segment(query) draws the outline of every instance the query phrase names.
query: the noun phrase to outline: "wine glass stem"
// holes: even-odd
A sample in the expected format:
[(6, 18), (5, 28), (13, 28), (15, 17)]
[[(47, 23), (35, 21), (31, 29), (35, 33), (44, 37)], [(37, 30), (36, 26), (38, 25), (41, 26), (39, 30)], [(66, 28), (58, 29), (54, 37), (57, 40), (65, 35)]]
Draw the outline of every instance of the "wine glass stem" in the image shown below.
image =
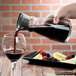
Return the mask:
[(16, 66), (16, 62), (11, 62), (11, 76), (15, 76), (15, 72)]

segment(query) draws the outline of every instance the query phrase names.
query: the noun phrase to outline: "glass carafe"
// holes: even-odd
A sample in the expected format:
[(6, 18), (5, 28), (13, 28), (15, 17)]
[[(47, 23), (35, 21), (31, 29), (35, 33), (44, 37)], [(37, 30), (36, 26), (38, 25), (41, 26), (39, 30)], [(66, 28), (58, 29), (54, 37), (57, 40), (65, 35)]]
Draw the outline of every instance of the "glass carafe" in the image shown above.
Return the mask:
[(71, 21), (70, 20), (66, 20), (60, 19), (60, 20), (58, 24), (54, 24), (53, 22), (53, 18), (47, 19), (48, 20), (43, 19), (39, 19), (33, 16), (29, 16), (23, 13), (20, 13), (18, 17), (17, 24), (17, 29), (20, 30), (27, 30), (31, 32), (35, 32), (44, 36), (50, 39), (60, 42), (67, 42), (69, 40), (71, 33), (72, 26), (71, 25)]

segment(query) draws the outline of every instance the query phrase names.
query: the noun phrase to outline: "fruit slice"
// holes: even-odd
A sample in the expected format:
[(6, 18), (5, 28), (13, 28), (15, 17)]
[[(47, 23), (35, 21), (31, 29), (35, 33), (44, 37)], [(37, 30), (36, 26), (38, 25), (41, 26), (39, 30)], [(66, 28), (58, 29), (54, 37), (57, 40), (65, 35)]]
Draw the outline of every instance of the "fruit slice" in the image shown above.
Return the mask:
[(49, 58), (53, 60), (54, 58), (54, 56), (52, 56)]
[(39, 53), (40, 54), (38, 54), (34, 57), (32, 58), (34, 59), (38, 59), (43, 56)]
[(42, 59), (43, 60), (47, 60), (47, 56), (43, 56)]
[(64, 60), (66, 60), (66, 56), (58, 52), (55, 52), (54, 55), (55, 58), (61, 61)]
[(60, 62), (66, 63), (75, 64), (76, 64), (76, 57), (66, 60)]
[(72, 58), (72, 54), (71, 56), (70, 54), (66, 56), (66, 59), (71, 59)]
[(40, 53), (43, 57), (44, 55), (45, 57), (46, 53), (45, 51), (41, 51)]
[(43, 51), (41, 49), (36, 52), (39, 53)]

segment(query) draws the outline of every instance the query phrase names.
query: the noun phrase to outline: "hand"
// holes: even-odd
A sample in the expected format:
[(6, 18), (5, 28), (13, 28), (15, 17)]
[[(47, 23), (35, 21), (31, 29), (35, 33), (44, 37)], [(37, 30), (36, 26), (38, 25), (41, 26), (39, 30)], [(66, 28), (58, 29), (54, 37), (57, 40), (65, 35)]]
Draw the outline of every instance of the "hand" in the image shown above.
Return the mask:
[(58, 23), (60, 19), (66, 19), (66, 20), (70, 18), (70, 14), (68, 10), (64, 7), (63, 7), (59, 9), (58, 9), (47, 16), (47, 20), (46, 18), (45, 22), (52, 19), (50, 18), (54, 18), (53, 19), (54, 24), (57, 24)]

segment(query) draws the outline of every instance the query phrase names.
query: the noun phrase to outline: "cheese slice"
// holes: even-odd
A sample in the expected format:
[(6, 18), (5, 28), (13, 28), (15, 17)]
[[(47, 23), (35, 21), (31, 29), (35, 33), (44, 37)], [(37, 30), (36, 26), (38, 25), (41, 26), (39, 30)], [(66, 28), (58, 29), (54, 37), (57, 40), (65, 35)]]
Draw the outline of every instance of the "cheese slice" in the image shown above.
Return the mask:
[(42, 59), (41, 58), (39, 58), (43, 56), (41, 54), (37, 54), (33, 59), (40, 59), (38, 58)]
[(57, 59), (61, 61), (66, 59), (66, 55), (62, 54), (58, 52), (55, 52), (53, 56)]

